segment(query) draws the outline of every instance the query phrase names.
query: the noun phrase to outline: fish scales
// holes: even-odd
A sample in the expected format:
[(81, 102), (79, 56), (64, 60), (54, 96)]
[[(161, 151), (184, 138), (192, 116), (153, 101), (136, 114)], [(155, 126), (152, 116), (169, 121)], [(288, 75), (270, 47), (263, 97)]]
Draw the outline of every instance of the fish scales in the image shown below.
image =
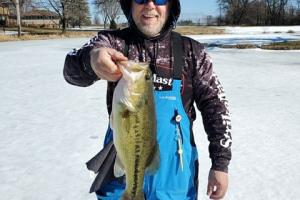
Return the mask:
[[(133, 200), (144, 200), (144, 195), (142, 191), (145, 173), (147, 167), (151, 171), (158, 168), (158, 147), (156, 139), (156, 119), (154, 106), (153, 87), (152, 78), (148, 75), (151, 74), (148, 66), (146, 67), (142, 65), (133, 64), (133, 68), (130, 67), (121, 69), (123, 76), (116, 87), (114, 94), (113, 100), (112, 119), (111, 117), (113, 132), (114, 130), (114, 142), (117, 152), (117, 156), (126, 174), (126, 188), (122, 199), (125, 200), (129, 199)], [(129, 76), (135, 73), (139, 73), (132, 78)]]

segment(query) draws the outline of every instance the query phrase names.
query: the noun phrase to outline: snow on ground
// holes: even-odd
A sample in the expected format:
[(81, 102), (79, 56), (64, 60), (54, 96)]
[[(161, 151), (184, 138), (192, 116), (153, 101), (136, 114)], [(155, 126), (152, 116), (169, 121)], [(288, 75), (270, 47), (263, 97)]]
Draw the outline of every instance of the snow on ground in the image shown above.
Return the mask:
[[(62, 71), (65, 54), (72, 49), (79, 47), (89, 39), (68, 39), (62, 40), (7, 42), (0, 43), (0, 89), (1, 93), (0, 108), (0, 132), (1, 136), (0, 145), (0, 193), (1, 199), (17, 200), (67, 200), (71, 199), (86, 200), (96, 199), (94, 195), (88, 193), (92, 181), (85, 166), (85, 162), (98, 152), (101, 147), (108, 121), (106, 112), (105, 99), (106, 85), (105, 81), (99, 81), (90, 87), (82, 88), (69, 85), (63, 79)], [(232, 114), (233, 134), (233, 159), (229, 169), (230, 177), (230, 185), (226, 200), (299, 199), (300, 191), (296, 188), (300, 183), (300, 161), (297, 157), (300, 151), (299, 125), (300, 113), (300, 67), (299, 51), (277, 51), (222, 49), (214, 48), (208, 50), (214, 61), (215, 69), (227, 93), (230, 104), (230, 110)], [(200, 176), (199, 199), (208, 199), (205, 195), (208, 171), (210, 167), (207, 147), (208, 143), (202, 125), (200, 113), (195, 124), (194, 129), (199, 152), (200, 166)]]
[(298, 41), (300, 40), (300, 26), (258, 26), (256, 27), (217, 27), (220, 28), (225, 29), (225, 34), (215, 35), (204, 35), (190, 36), (199, 41), (205, 43), (209, 46), (219, 46), (223, 44), (225, 45), (246, 44), (254, 44), (258, 46), (275, 42)]
[[(299, 142), (300, 142), (299, 134), (300, 130), (299, 118), (300, 120), (300, 107), (298, 101), (300, 97), (299, 88), (300, 90), (300, 60), (299, 55), (300, 51), (272, 51), (250, 50), (219, 50), (211, 52), (215, 65), (215, 69), (219, 76), (227, 94), (232, 115), (233, 133), (233, 158), (230, 169), (230, 186), (228, 195), (226, 199), (253, 199), (257, 200), (264, 199), (299, 199), (300, 191), (292, 186), (300, 185), (300, 176), (298, 172), (300, 165), (300, 160), (294, 157), (300, 152)], [(200, 152), (205, 151), (205, 147)], [(198, 145), (202, 147), (206, 145)], [(197, 141), (204, 141), (203, 139)]]
[[(230, 34), (259, 34), (286, 33), (300, 33), (300, 26), (251, 26), (245, 27), (235, 26), (237, 27), (231, 26), (221, 26), (216, 28), (225, 29), (225, 33)], [(103, 28), (103, 26), (85, 26), (78, 28), (79, 27), (72, 28), (68, 28), (71, 30), (102, 30)]]
[(240, 44), (254, 44), (258, 46), (275, 42), (279, 42), (294, 41), (300, 40), (300, 34), (296, 35), (297, 34), (289, 34), (286, 33), (282, 34), (253, 34), (255, 35), (248, 34), (240, 35), (230, 34), (210, 35), (203, 35), (189, 36), (191, 37), (198, 41), (202, 43), (206, 43), (209, 46), (231, 45)]
[(19, 33), (16, 31), (6, 31), (0, 30), (0, 35), (15, 35)]
[[(264, 34), (271, 33), (300, 33), (300, 26), (261, 26), (243, 27), (239, 27), (241, 26), (233, 27), (229, 26), (227, 27), (223, 27), (225, 28), (225, 32), (231, 34), (259, 34), (266, 33)], [(221, 28), (223, 28), (222, 26)]]
[(84, 26), (80, 27), (68, 28), (68, 30), (79, 31), (96, 31), (105, 30), (104, 27), (105, 26)]

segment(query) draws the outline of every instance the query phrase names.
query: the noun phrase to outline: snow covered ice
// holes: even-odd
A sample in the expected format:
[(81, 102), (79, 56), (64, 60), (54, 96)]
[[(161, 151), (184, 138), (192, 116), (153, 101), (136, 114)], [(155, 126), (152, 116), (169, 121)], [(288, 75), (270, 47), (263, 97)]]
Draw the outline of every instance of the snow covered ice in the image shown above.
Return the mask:
[(231, 45), (240, 44), (253, 44), (259, 46), (267, 44), (274, 42), (284, 42), (291, 41), (300, 40), (300, 26), (263, 26), (259, 27), (220, 27), (225, 30), (225, 34), (213, 35), (204, 35), (190, 36), (195, 39), (207, 44), (209, 46)]
[[(84, 164), (101, 149), (108, 121), (105, 102), (106, 85), (105, 81), (99, 81), (90, 87), (82, 88), (67, 84), (63, 78), (62, 71), (66, 53), (84, 44), (88, 39), (75, 39), (39, 41), (5, 42), (0, 43), (0, 89), (1, 93), (0, 106), (0, 132), (1, 136), (0, 145), (0, 193), (1, 199), (14, 200), (67, 200), (71, 199), (86, 200), (94, 200), (96, 195), (88, 193), (92, 180)], [(300, 150), (300, 103), (300, 51), (270, 51), (254, 49), (246, 50), (211, 48), (209, 52), (214, 62), (214, 66), (229, 99), (230, 110), (232, 114), (233, 136), (233, 159), (229, 168), (230, 184), (225, 200), (299, 199), (300, 193), (298, 189), (300, 182), (300, 161), (298, 157)], [(199, 199), (208, 199), (205, 194), (210, 160), (208, 156), (208, 144), (199, 112), (198, 116), (194, 126), (194, 132), (199, 151), (200, 167)]]

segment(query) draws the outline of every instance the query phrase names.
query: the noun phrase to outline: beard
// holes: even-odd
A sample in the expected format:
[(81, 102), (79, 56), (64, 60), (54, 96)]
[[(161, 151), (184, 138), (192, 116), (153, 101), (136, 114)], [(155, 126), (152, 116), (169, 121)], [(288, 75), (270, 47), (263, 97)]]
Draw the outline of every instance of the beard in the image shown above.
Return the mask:
[(164, 23), (156, 23), (158, 24), (150, 25), (145, 25), (137, 24), (137, 28), (145, 35), (149, 37), (153, 37), (159, 35), (159, 34), (164, 26), (166, 24)]
[[(160, 34), (160, 33), (165, 25), (168, 18), (168, 15), (163, 18), (159, 17), (158, 16), (158, 20), (154, 23), (144, 23), (140, 20), (137, 19), (135, 20), (134, 21), (137, 27), (142, 33), (148, 37), (154, 37)], [(145, 13), (148, 15), (153, 15), (155, 16), (157, 14)]]

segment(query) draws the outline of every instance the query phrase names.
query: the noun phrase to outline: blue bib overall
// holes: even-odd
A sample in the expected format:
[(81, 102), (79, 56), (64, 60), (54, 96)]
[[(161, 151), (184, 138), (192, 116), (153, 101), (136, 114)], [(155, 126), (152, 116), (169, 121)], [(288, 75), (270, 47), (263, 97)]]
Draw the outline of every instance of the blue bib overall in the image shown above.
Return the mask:
[[(176, 60), (175, 58), (174, 74), (172, 86), (172, 90), (161, 91), (157, 90), (154, 92), (157, 118), (157, 140), (159, 145), (160, 155), (160, 163), (158, 171), (153, 176), (146, 175), (144, 179), (144, 185), (143, 189), (145, 194), (146, 200), (193, 200), (197, 199), (198, 175), (198, 160), (197, 150), (192, 141), (190, 129), (190, 121), (184, 109), (180, 93), (181, 87), (181, 74), (182, 62), (178, 62), (181, 66), (176, 67)], [(97, 198), (103, 200), (119, 200), (125, 188), (125, 184), (117, 181), (113, 181), (101, 187), (100, 192), (98, 192)], [(105, 140), (106, 144), (112, 140), (113, 133), (111, 129), (108, 129)]]

